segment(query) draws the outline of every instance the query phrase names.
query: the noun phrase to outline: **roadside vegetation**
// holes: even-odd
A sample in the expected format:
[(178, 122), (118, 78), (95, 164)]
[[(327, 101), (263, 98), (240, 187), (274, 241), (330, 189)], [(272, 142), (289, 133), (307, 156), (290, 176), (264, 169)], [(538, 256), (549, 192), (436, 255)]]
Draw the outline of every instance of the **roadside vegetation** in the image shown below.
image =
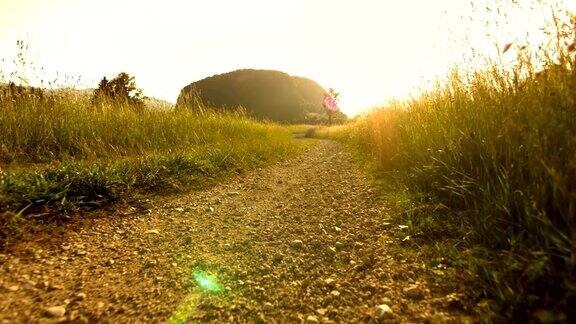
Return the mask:
[(560, 33), (553, 55), (544, 55), (543, 68), (538, 69), (522, 54), (528, 49), (518, 46), (519, 63), (512, 68), (503, 68), (495, 64), (484, 70), (467, 73), (455, 70), (445, 82), (409, 101), (396, 103), (375, 111), (351, 124), (316, 130), (316, 136), (338, 139), (351, 145), (365, 162), (381, 184), (382, 192), (398, 213), (398, 221), (409, 226), (410, 240), (424, 255), (443, 258), (463, 274), (470, 273), (478, 286), (469, 286), (469, 293), (478, 303), (478, 308), (521, 322), (529, 318), (538, 321), (573, 321), (576, 317), (576, 153), (576, 68), (574, 58), (574, 19), (566, 34)]
[[(148, 109), (143, 107), (142, 101), (117, 93), (122, 86), (105, 81), (106, 91), (96, 91), (92, 100), (79, 96), (55, 94), (38, 89), (7, 84), (0, 88), (0, 243), (16, 238), (28, 231), (30, 222), (37, 224), (51, 224), (73, 217), (79, 208), (98, 208), (135, 193), (162, 193), (206, 186), (223, 176), (244, 171), (283, 158), (297, 151), (290, 131), (274, 124), (260, 123), (240, 114), (214, 113), (205, 108), (202, 113), (186, 110)], [(133, 79), (125, 75), (128, 86), (134, 85)], [(115, 100), (109, 93), (123, 100)]]

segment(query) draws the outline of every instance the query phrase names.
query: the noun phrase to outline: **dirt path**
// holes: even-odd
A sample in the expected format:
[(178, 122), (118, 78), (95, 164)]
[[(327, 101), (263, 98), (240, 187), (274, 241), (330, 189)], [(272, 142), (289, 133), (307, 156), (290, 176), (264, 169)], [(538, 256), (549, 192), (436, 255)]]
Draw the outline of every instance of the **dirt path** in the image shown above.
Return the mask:
[[(447, 320), (468, 321), (450, 287), (431, 283), (421, 260), (411, 260), (396, 252), (402, 242), (392, 233), (402, 230), (390, 221), (388, 213), (377, 200), (368, 182), (341, 145), (324, 140), (306, 153), (294, 159), (261, 169), (208, 190), (169, 198), (156, 199), (136, 208), (127, 206), (117, 211), (118, 217), (93, 217), (61, 237), (48, 241), (22, 243), (7, 254), (0, 256), (0, 322), (59, 321), (65, 320), (99, 322), (184, 322), (255, 322), (342, 322), (365, 321), (434, 322)], [(212, 274), (221, 286), (210, 288), (221, 290), (213, 294), (198, 283), (210, 286), (203, 274)]]

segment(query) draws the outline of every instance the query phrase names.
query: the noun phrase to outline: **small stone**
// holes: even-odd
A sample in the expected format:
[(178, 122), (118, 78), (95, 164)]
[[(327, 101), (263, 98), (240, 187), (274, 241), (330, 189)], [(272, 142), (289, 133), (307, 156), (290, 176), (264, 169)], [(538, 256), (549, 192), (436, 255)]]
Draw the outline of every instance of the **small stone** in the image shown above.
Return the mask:
[(330, 286), (334, 284), (335, 280), (331, 278), (326, 279), (324, 280), (325, 284)]
[(270, 272), (271, 268), (269, 265), (266, 264), (264, 265), (259, 268), (260, 272), (266, 273)]
[(177, 207), (179, 208), (175, 208), (174, 210), (180, 212), (184, 212), (184, 208)]
[(254, 289), (256, 292), (263, 293), (265, 292), (265, 288), (259, 286), (255, 286), (257, 287), (254, 287)]
[(324, 316), (326, 314), (327, 310), (328, 309), (322, 308), (320, 308), (316, 310), (316, 313), (321, 316)]
[(345, 245), (344, 243), (340, 242), (336, 241), (338, 242), (335, 242), (335, 247), (339, 249), (342, 249)]
[(23, 289), (28, 290), (36, 290), (36, 282), (32, 281), (28, 280), (30, 281), (28, 281), (23, 285)]
[(330, 292), (331, 295), (336, 297), (340, 296), (340, 292), (336, 290), (334, 290)]
[(305, 323), (319, 323), (319, 321), (317, 317), (313, 315), (309, 315), (306, 319)]
[(463, 300), (462, 302), (461, 296), (463, 295), (455, 293), (451, 293), (445, 297), (446, 302), (448, 307), (456, 309), (463, 309), (464, 307)]
[(109, 259), (106, 263), (108, 266), (112, 266), (115, 262), (113, 259)]
[(337, 232), (341, 232), (342, 229), (338, 227), (334, 226), (334, 230)]
[(208, 206), (210, 207), (207, 207), (207, 211), (210, 212), (214, 212), (214, 208), (212, 206)]
[(159, 230), (155, 229), (150, 229), (152, 230), (148, 230), (144, 233), (147, 234), (159, 234)]
[(80, 251), (78, 251), (75, 253), (79, 256), (83, 256), (87, 254), (87, 252), (82, 250)]
[(8, 291), (13, 292), (14, 292), (18, 291), (20, 287), (17, 285), (14, 285), (7, 287)]
[(295, 248), (302, 248), (304, 245), (302, 240), (294, 240), (291, 242), (291, 246)]
[(41, 281), (36, 284), (36, 288), (43, 289), (47, 289), (49, 286), (49, 282), (45, 281)]
[(50, 284), (47, 288), (48, 291), (58, 290), (62, 290), (65, 288), (62, 285), (58, 285)]
[(54, 307), (49, 307), (45, 309), (46, 314), (52, 317), (58, 317), (56, 318), (62, 317), (64, 316), (66, 312), (66, 308), (63, 306), (52, 306)]
[(374, 314), (377, 319), (389, 319), (393, 317), (393, 312), (391, 308), (386, 304), (382, 304), (377, 306), (376, 307)]
[(81, 292), (82, 293), (78, 293), (76, 296), (77, 301), (78, 300), (82, 300), (86, 299), (87, 295), (86, 294)]
[(408, 287), (403, 289), (404, 294), (409, 298), (414, 299), (423, 299), (424, 297), (424, 292), (422, 288), (421, 288), (417, 285), (412, 285)]
[(274, 307), (272, 303), (268, 302), (266, 302), (265, 304), (264, 302), (263, 309), (266, 311), (270, 311), (274, 309)]

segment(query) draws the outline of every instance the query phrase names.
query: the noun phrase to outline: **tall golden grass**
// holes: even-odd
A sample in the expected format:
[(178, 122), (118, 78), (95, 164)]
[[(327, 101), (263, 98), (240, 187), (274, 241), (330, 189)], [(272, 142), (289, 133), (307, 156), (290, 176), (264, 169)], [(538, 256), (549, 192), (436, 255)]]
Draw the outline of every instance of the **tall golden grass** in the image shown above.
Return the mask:
[[(407, 186), (413, 198), (403, 214), (415, 235), (436, 243), (443, 242), (466, 247), (469, 258), (465, 261), (482, 280), (484, 284), (476, 297), (491, 297), (498, 301), (499, 313), (518, 319), (535, 316), (541, 319), (564, 320), (575, 317), (576, 292), (576, 72), (573, 55), (565, 51), (559, 62), (550, 60), (544, 70), (536, 72), (531, 68), (506, 70), (495, 67), (468, 74), (455, 71), (446, 82), (412, 100), (378, 110), (352, 124), (320, 130), (318, 135), (339, 139), (352, 144), (374, 166), (377, 173), (396, 185), (396, 190)], [(461, 254), (454, 259), (465, 257)]]
[(40, 98), (36, 95), (24, 94), (15, 99), (13, 96), (0, 99), (0, 162), (5, 164), (14, 163), (41, 163), (70, 160), (91, 160), (106, 159), (156, 153), (202, 150), (212, 150), (224, 147), (230, 148), (251, 145), (258, 148), (262, 142), (275, 143), (288, 133), (276, 125), (259, 123), (239, 114), (194, 113), (187, 110), (146, 110), (139, 112), (124, 106), (112, 105), (96, 110), (87, 100), (62, 97), (58, 98)]

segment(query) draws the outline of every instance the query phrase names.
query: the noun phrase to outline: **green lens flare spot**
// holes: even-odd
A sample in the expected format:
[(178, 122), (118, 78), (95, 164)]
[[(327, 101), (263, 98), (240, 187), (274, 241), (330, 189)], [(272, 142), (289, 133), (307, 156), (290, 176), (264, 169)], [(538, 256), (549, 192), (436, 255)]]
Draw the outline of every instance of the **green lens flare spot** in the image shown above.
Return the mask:
[(222, 289), (221, 285), (219, 284), (217, 279), (215, 275), (206, 273), (202, 271), (196, 271), (193, 273), (193, 277), (201, 289), (205, 290), (212, 293), (217, 293), (221, 291)]

